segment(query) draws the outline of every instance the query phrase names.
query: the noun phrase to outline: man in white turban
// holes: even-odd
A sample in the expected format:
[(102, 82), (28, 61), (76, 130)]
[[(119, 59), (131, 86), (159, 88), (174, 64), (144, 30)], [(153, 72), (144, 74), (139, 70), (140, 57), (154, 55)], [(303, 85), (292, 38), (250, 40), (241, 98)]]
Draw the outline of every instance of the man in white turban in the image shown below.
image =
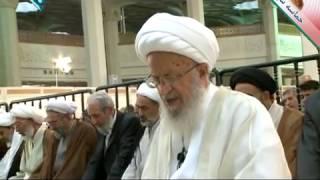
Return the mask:
[(47, 105), (46, 111), (47, 113), (47, 121), (56, 134), (55, 143), (51, 155), (51, 161), (45, 164), (45, 168), (43, 172), (47, 178), (52, 179), (80, 179), (84, 172), (89, 160), (95, 149), (97, 139), (96, 132), (94, 128), (91, 124), (79, 121), (74, 116), (77, 107), (75, 103), (71, 101), (61, 100), (50, 100)]
[(11, 176), (15, 175), (18, 170), (19, 170), (19, 166), (21, 157), (21, 150), (18, 149), (22, 149), (21, 142), (22, 142), (22, 138), (20, 134), (16, 132), (14, 127), (15, 119), (13, 118), (12, 117), (10, 113), (1, 113), (0, 116), (0, 135), (4, 140), (5, 144), (8, 149), (5, 154), (3, 158), (1, 158), (0, 165), (0, 179), (6, 179)]
[(141, 139), (138, 147), (135, 152), (135, 154), (130, 164), (127, 168), (121, 179), (141, 179), (142, 171), (149, 151), (149, 147), (155, 132), (159, 124), (159, 107), (160, 97), (158, 91), (154, 88), (150, 88), (146, 83), (142, 83), (139, 87), (136, 94), (137, 98), (135, 106), (140, 119), (141, 124), (145, 127), (144, 133)]
[(218, 57), (219, 51), (217, 40), (213, 32), (197, 21), (188, 17), (179, 17), (164, 13), (154, 15), (143, 25), (136, 38), (135, 46), (138, 56), (147, 63), (151, 72), (147, 82), (149, 86), (157, 88), (161, 97), (160, 108), (160, 124), (152, 141), (148, 157), (141, 178), (154, 179), (186, 179), (190, 178), (203, 179), (220, 179), (249, 178), (257, 179), (264, 178), (291, 178), (290, 173), (281, 143), (268, 112), (258, 100), (244, 94), (213, 85), (209, 80), (209, 73), (213, 68)]
[(11, 116), (10, 113), (1, 113), (0, 116), (0, 159), (2, 159), (4, 155), (5, 155), (7, 151), (10, 147), (11, 142), (13, 133), (14, 131), (14, 126), (13, 128), (14, 121)]
[(9, 178), (12, 179), (26, 179), (41, 178), (40, 174), (43, 163), (49, 155), (46, 153), (48, 149), (43, 144), (49, 144), (50, 138), (50, 134), (48, 131), (47, 126), (44, 122), (44, 117), (40, 111), (40, 110), (34, 108), (30, 106), (20, 104), (13, 107), (10, 112), (12, 116), (15, 120), (16, 131), (22, 135), (24, 139), (24, 143), (22, 153), (19, 172), (17, 172), (16, 176)]

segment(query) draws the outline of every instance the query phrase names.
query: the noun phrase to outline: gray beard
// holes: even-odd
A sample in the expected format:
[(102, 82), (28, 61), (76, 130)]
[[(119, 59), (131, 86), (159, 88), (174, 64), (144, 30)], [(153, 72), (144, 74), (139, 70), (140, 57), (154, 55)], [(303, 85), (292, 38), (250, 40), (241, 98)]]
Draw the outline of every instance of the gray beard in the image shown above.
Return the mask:
[(196, 128), (198, 128), (200, 124), (200, 122), (203, 118), (204, 110), (206, 109), (203, 104), (205, 95), (206, 93), (206, 89), (198, 86), (194, 90), (193, 88), (192, 97), (188, 103), (187, 101), (180, 111), (179, 113), (174, 112), (170, 112), (163, 102), (161, 100), (160, 105), (160, 118), (162, 122), (163, 120), (163, 126), (176, 134), (179, 136), (183, 136), (186, 141), (191, 138), (192, 134)]
[(154, 118), (146, 120), (147, 119), (140, 118), (140, 124), (144, 127), (151, 127), (157, 122), (158, 118), (155, 118), (154, 116)]
[(58, 128), (53, 130), (59, 135), (59, 140), (60, 138), (65, 136), (65, 133), (63, 128)]
[(96, 126), (97, 129), (101, 134), (106, 135), (111, 132), (108, 131), (112, 128), (110, 127), (111, 125), (111, 121), (113, 120), (113, 116), (111, 114), (108, 118), (108, 120), (101, 126)]

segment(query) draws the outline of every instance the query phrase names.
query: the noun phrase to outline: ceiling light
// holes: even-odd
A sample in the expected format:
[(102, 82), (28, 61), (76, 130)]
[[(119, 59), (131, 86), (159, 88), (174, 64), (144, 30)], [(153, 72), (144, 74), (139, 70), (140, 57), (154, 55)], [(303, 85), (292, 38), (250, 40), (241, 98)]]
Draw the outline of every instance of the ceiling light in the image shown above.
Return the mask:
[(16, 12), (20, 13), (24, 13), (35, 12), (39, 11), (32, 3), (26, 2), (19, 2), (16, 9)]
[(240, 3), (234, 6), (233, 9), (240, 10), (248, 10), (257, 9), (259, 8), (258, 4), (258, 0), (254, 0), (256, 1), (248, 1)]
[(72, 59), (69, 57), (65, 57), (59, 56), (58, 58), (54, 59), (53, 58), (54, 65), (55, 63), (55, 68), (56, 68), (65, 73), (69, 73), (71, 69), (71, 65), (70, 64), (72, 63)]

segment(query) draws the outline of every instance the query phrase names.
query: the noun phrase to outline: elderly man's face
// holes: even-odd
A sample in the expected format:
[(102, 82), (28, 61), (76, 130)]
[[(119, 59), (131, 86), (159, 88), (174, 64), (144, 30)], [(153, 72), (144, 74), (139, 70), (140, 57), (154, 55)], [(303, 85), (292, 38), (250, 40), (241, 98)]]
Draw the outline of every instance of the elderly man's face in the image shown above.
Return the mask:
[(295, 93), (290, 92), (288, 93), (283, 96), (284, 104), (287, 107), (294, 108), (292, 109), (297, 109), (297, 110), (299, 109), (299, 105), (297, 97)]
[(101, 127), (103, 126), (111, 120), (112, 114), (112, 109), (110, 108), (105, 108), (103, 109), (99, 103), (100, 102), (93, 100), (95, 101), (89, 102), (88, 103), (88, 108), (87, 106), (88, 113), (90, 117), (93, 124), (99, 127)]
[(172, 53), (160, 52), (152, 52), (147, 57), (148, 63), (151, 70), (151, 77), (159, 81), (160, 82), (157, 87), (160, 95), (166, 107), (171, 114), (175, 116), (179, 114), (186, 105), (188, 103), (192, 103), (192, 92), (195, 87), (203, 86), (203, 82), (204, 76), (201, 76), (198, 69), (207, 66), (197, 66), (197, 64), (189, 58), (176, 54)]
[(33, 126), (34, 123), (32, 119), (30, 118), (24, 118), (16, 117), (16, 123), (15, 121), (16, 131), (19, 133), (24, 136), (32, 137), (34, 135), (35, 131), (34, 127)]
[(145, 96), (137, 95), (136, 106), (135, 104), (137, 113), (139, 115), (141, 123), (144, 126), (151, 126), (159, 117), (159, 107), (158, 103), (153, 101)]
[[(47, 111), (47, 117), (46, 119), (52, 129), (56, 131), (61, 131), (66, 125), (66, 121), (68, 120), (65, 119), (65, 115), (63, 114), (51, 111)], [(60, 133), (62, 132), (58, 132)]]

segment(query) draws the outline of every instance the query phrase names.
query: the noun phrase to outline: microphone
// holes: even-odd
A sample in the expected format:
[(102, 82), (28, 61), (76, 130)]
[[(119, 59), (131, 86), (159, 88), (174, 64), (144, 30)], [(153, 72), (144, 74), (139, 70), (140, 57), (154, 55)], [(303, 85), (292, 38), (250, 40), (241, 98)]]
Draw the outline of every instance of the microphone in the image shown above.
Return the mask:
[(185, 148), (186, 147), (183, 147), (181, 152), (178, 153), (177, 156), (178, 163), (177, 168), (178, 170), (180, 168), (185, 159), (187, 152)]

